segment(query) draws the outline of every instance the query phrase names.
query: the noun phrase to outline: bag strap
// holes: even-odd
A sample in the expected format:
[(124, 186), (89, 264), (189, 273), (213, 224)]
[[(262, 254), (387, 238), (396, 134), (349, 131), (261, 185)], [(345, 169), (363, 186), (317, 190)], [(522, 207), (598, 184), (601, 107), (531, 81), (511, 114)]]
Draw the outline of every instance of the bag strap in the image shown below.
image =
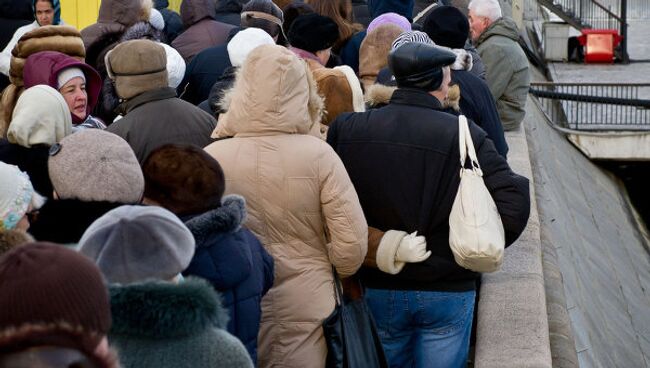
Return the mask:
[(468, 155), (471, 162), (472, 169), (477, 175), (482, 176), (483, 174), (478, 161), (473, 142), (466, 117), (463, 115), (459, 115), (459, 145), (460, 155), (461, 173), (465, 166), (467, 157)]
[(343, 291), (341, 283), (341, 281), (336, 270), (334, 266), (332, 266), (332, 271), (334, 279), (334, 287), (336, 304), (338, 305), (342, 305), (343, 303)]

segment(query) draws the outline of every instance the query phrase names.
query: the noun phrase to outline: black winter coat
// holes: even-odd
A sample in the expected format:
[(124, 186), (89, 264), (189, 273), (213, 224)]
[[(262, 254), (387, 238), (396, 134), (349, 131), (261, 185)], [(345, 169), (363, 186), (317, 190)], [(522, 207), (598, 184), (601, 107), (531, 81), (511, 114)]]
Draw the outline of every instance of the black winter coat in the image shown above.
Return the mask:
[(216, 126), (216, 121), (208, 114), (196, 107), (176, 97), (174, 89), (166, 87), (148, 91), (136, 96), (120, 105), (121, 112), (125, 113), (125, 117), (110, 125), (106, 130), (118, 135), (127, 141), (134, 151), (141, 165), (151, 152), (162, 145), (170, 143), (179, 144), (189, 144), (202, 148), (214, 141), (209, 137)]
[[(423, 91), (399, 88), (393, 94), (388, 106), (362, 113), (348, 113), (340, 115), (330, 126), (327, 139), (343, 161), (357, 192), (369, 226), (384, 230), (395, 229), (410, 232), (416, 231), (426, 237), (428, 250), (433, 253), (426, 261), (419, 263), (408, 263), (398, 275), (391, 275), (372, 268), (362, 268), (361, 278), (368, 287), (386, 289), (433, 290), (472, 290), (478, 275), (457, 265), (450, 250), (448, 220), (460, 180), (460, 173), (457, 117), (440, 111), (442, 106), (436, 98)], [(519, 236), (527, 223), (530, 206), (528, 180), (512, 172), (506, 161), (499, 155), (483, 130), (470, 122), (470, 128), (485, 183), (495, 201), (505, 229), (506, 245), (512, 244)]]
[(66, 199), (64, 200), (49, 200), (39, 210), (35, 221), (32, 222), (28, 231), (37, 241), (47, 241), (62, 244), (74, 244), (78, 243), (86, 229), (96, 220), (109, 211), (123, 205), (122, 203), (104, 202), (87, 202), (74, 199)]
[(231, 195), (224, 198), (221, 207), (191, 218), (185, 222), (196, 239), (196, 249), (193, 259), (183, 275), (195, 275), (208, 280), (223, 297), (222, 304), (229, 312), (228, 332), (240, 339), (248, 351), (253, 361), (257, 362), (257, 337), (260, 325), (261, 313), (260, 303), (262, 298), (272, 286), (274, 279), (273, 273), (274, 269), (272, 257), (249, 230), (241, 228), (246, 216), (245, 201), (241, 196)]
[(196, 105), (209, 98), (210, 91), (214, 84), (227, 68), (232, 66), (227, 49), (227, 44), (206, 49), (197, 54), (187, 66), (184, 79), (181, 82), (177, 90), (180, 97), (184, 100)]
[(5, 138), (0, 141), (0, 161), (9, 164), (18, 166), (23, 171), (27, 173), (34, 188), (38, 193), (49, 198), (53, 197), (53, 189), (51, 181), (49, 177), (48, 169), (47, 165), (49, 156), (49, 146), (45, 145), (37, 145), (29, 148), (8, 142)]

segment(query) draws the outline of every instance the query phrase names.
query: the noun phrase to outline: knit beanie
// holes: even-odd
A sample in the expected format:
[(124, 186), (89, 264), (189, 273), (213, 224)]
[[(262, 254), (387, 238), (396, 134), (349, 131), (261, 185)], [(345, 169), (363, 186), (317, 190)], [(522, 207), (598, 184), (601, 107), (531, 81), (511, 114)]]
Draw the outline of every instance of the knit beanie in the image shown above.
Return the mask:
[(156, 42), (149, 40), (139, 39), (125, 42), (118, 45), (106, 54), (105, 61), (108, 75), (115, 83), (115, 88), (119, 97), (127, 100), (140, 94), (147, 91), (168, 86), (167, 61), (167, 57), (163, 46)]
[(17, 247), (3, 255), (0, 259), (0, 321), (0, 330), (28, 325), (44, 325), (49, 326), (63, 323), (84, 331), (84, 338), (90, 346), (96, 346), (109, 331), (111, 324), (111, 318), (108, 292), (101, 274), (99, 270), (92, 261), (75, 251), (53, 243), (37, 242)]
[(282, 10), (274, 3), (270, 0), (251, 0), (243, 5), (241, 15), (241, 20), (240, 24), (241, 28), (255, 27), (263, 29), (273, 37), (279, 34), (282, 29), (284, 18)]
[(7, 138), (9, 142), (28, 148), (40, 144), (44, 144), (50, 146), (72, 133), (72, 121), (69, 109), (62, 95), (51, 87), (44, 85), (37, 85), (25, 90), (18, 99), (7, 133)]
[(168, 45), (163, 43), (158, 43), (163, 46), (165, 50), (167, 61), (167, 65), (166, 65), (168, 77), (168, 86), (172, 88), (176, 89), (181, 82), (184, 77), (186, 69), (186, 65), (185, 61), (177, 50), (172, 47)]
[(83, 79), (84, 83), (86, 82), (85, 73), (79, 68), (75, 67), (71, 67), (61, 70), (57, 77), (57, 87), (59, 90), (68, 82), (73, 79), (78, 77)]
[(264, 31), (258, 28), (248, 28), (239, 32), (228, 42), (227, 49), (230, 61), (233, 66), (237, 67), (241, 66), (248, 55), (254, 48), (266, 44), (273, 44), (275, 43), (272, 37)]
[(165, 22), (163, 17), (161, 13), (157, 9), (153, 8), (150, 11), (149, 22), (154, 28), (162, 32), (165, 27)]
[(51, 147), (48, 163), (48, 171), (55, 191), (60, 199), (78, 199), (84, 201), (106, 201), (126, 204), (140, 202), (144, 188), (144, 181), (141, 169), (135, 154), (127, 142), (120, 137), (112, 133), (97, 129), (86, 129), (64, 138), (60, 143)]
[(145, 198), (154, 200), (159, 204), (180, 216), (199, 214), (220, 206), (225, 187), (224, 173), (219, 163), (202, 149), (188, 145), (164, 145), (151, 153), (142, 165), (145, 179)]
[(468, 19), (458, 8), (451, 6), (436, 6), (429, 14), (424, 22), (423, 29), (436, 44), (454, 49), (463, 49), (468, 38), (469, 34), (469, 24)]
[(28, 175), (20, 170), (17, 166), (7, 164), (0, 161), (0, 232), (13, 229), (27, 212), (29, 208), (30, 204), (32, 204), (33, 209), (37, 209), (43, 204), (44, 200), (39, 194), (34, 191), (33, 187)]
[(367, 33), (371, 32), (378, 27), (384, 24), (392, 24), (396, 25), (402, 29), (402, 31), (410, 31), (412, 28), (411, 24), (408, 19), (403, 16), (393, 12), (389, 12), (380, 15), (371, 21), (367, 28)]
[(299, 16), (294, 20), (287, 36), (290, 44), (294, 47), (310, 52), (314, 53), (321, 50), (325, 50), (333, 46), (339, 37), (338, 25), (329, 17), (314, 13)]
[(426, 33), (419, 31), (408, 31), (400, 34), (392, 43), (391, 50), (394, 50), (404, 44), (414, 42), (422, 43), (430, 45), (434, 45), (433, 41), (430, 38)]
[(161, 207), (153, 206), (121, 206), (110, 211), (98, 219), (86, 230), (79, 243), (81, 253), (93, 260), (97, 264), (109, 283), (133, 283), (149, 279), (170, 280), (187, 268), (194, 254), (195, 242), (191, 232), (176, 215)]

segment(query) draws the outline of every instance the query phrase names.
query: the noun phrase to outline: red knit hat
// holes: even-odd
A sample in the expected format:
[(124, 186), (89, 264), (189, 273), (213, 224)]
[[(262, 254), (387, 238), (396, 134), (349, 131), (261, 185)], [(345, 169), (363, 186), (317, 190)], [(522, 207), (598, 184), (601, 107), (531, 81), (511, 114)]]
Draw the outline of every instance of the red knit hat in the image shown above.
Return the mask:
[(18, 247), (0, 257), (0, 312), (0, 331), (28, 325), (50, 325), (63, 323), (88, 333), (90, 342), (96, 346), (109, 331), (111, 323), (110, 308), (108, 292), (98, 268), (91, 260), (74, 251), (53, 243), (37, 242)]

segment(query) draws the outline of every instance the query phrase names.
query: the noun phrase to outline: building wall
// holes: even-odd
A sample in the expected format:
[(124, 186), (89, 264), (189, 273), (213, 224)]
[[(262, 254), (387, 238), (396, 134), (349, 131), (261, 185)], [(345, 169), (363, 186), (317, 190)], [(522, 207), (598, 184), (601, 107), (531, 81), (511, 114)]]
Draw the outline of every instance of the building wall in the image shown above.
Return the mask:
[[(61, 0), (62, 18), (66, 24), (71, 25), (80, 30), (96, 22), (97, 17), (101, 1), (99, 0)], [(181, 0), (169, 0), (169, 8), (179, 12)]]

